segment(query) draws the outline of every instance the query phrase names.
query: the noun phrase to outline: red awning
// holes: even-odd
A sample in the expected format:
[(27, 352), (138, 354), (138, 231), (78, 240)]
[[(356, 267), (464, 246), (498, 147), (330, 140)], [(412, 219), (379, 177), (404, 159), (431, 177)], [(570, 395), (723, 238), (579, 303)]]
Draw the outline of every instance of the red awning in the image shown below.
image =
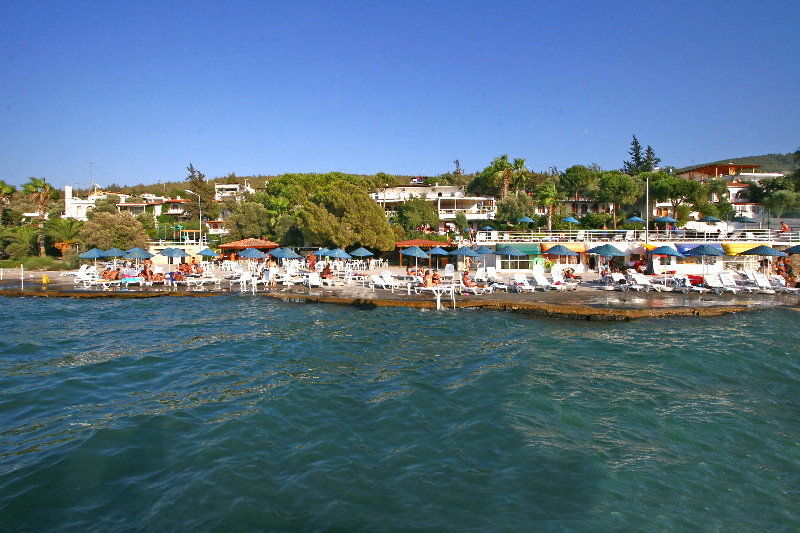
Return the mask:
[(423, 239), (410, 239), (412, 240), (402, 241), (396, 242), (396, 248), (403, 248), (415, 246), (421, 247), (452, 246), (446, 242), (429, 240)]
[(259, 249), (263, 248), (272, 249), (277, 248), (279, 244), (268, 240), (250, 238), (241, 240), (223, 244), (218, 247), (222, 249), (239, 249), (254, 248)]

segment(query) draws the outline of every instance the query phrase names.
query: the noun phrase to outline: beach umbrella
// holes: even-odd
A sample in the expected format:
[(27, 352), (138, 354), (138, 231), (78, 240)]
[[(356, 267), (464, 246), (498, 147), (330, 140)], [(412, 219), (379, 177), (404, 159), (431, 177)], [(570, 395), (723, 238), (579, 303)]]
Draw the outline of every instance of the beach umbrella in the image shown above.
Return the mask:
[(507, 245), (502, 247), (495, 250), (494, 253), (496, 255), (505, 255), (514, 257), (518, 257), (527, 256), (528, 254), (510, 245)]
[(148, 251), (138, 247), (134, 247), (126, 251), (124, 256), (125, 258), (140, 259), (149, 259), (153, 257), (153, 254), (149, 253)]
[(438, 270), (439, 266), (439, 261), (438, 256), (442, 256), (449, 255), (449, 252), (438, 246), (435, 247), (430, 249), (427, 253), (432, 256), (435, 255), (437, 256), (436, 261), (436, 267)]
[(661, 255), (679, 257), (686, 257), (674, 248), (670, 246), (661, 246), (648, 251), (647, 252), (648, 255)]
[(474, 251), (470, 247), (463, 246), (449, 253), (449, 255), (459, 256), (472, 257), (477, 257), (480, 255)]
[(170, 258), (180, 258), (187, 257), (190, 255), (182, 249), (174, 248), (165, 248), (159, 252), (159, 254)]
[(418, 258), (428, 259), (430, 256), (417, 246), (411, 246), (413, 247), (406, 248), (399, 253), (403, 255), (415, 258), (415, 269), (418, 265)]
[(578, 256), (578, 253), (560, 244), (558, 244), (548, 249), (545, 253), (546, 255), (565, 256)]
[(361, 247), (357, 249), (350, 252), (350, 255), (356, 257), (370, 257), (374, 255), (374, 254), (365, 248)]
[(632, 216), (627, 219), (626, 222), (633, 223), (643, 223), (646, 221), (641, 218), (637, 216)]
[(765, 245), (761, 245), (754, 248), (739, 253), (738, 255), (752, 255), (772, 257), (788, 257), (788, 254), (785, 253)]
[(495, 253), (493, 252), (495, 251), (485, 246), (482, 246), (474, 250), (475, 253), (479, 255), (484, 255), (491, 254)]
[(285, 250), (279, 247), (265, 253), (267, 254), (265, 255), (269, 255), (273, 257), (273, 258), (280, 259), (286, 258), (286, 254)]
[(197, 255), (203, 256), (206, 257), (217, 257), (219, 253), (217, 253), (212, 250), (208, 248), (204, 248), (206, 249), (200, 251)]
[(800, 245), (796, 245), (784, 250), (784, 253), (789, 254), (800, 254)]
[(577, 224), (580, 223), (579, 221), (572, 216), (569, 216), (564, 218), (561, 220), (571, 224), (573, 223)]
[(330, 251), (326, 254), (328, 258), (345, 259), (353, 259), (350, 255), (341, 248), (337, 248)]
[(312, 252), (312, 255), (316, 255), (318, 257), (324, 257), (329, 251), (330, 250), (324, 247), (323, 247), (318, 250), (314, 252)]
[(285, 259), (300, 259), (302, 256), (297, 253), (292, 249), (288, 247), (286, 247), (282, 249), (284, 254), (285, 254)]
[(520, 218), (515, 222), (522, 223), (532, 223), (535, 221), (531, 219), (531, 218), (527, 216), (524, 216)]
[(89, 250), (78, 255), (79, 258), (90, 259), (96, 259), (104, 256), (102, 255), (103, 251), (98, 248), (93, 248)]
[(752, 218), (745, 216), (738, 216), (733, 218), (734, 223), (735, 222), (747, 224), (753, 224), (758, 223), (758, 221)]
[(624, 257), (626, 254), (615, 247), (609, 244), (604, 245), (600, 246), (589, 249), (586, 253), (591, 254), (599, 255), (605, 257)]
[(262, 258), (266, 257), (266, 254), (254, 248), (247, 248), (238, 253), (238, 256), (242, 258), (253, 259)]
[(717, 257), (726, 256), (725, 252), (717, 246), (707, 244), (703, 244), (694, 247), (684, 252), (684, 256), (691, 257), (701, 257), (702, 270), (704, 279), (706, 276), (706, 262), (705, 258), (710, 256)]
[(122, 257), (125, 255), (125, 251), (115, 247), (108, 250), (102, 252), (100, 256), (101, 257), (108, 257), (113, 258)]
[(720, 218), (708, 215), (704, 216), (699, 220), (702, 222), (714, 223), (721, 222)]
[(485, 231), (489, 231), (495, 229), (491, 226), (483, 226), (481, 229)]
[(660, 217), (653, 219), (654, 222), (669, 223), (676, 223), (677, 221), (673, 218), (669, 216), (663, 216), (665, 217)]

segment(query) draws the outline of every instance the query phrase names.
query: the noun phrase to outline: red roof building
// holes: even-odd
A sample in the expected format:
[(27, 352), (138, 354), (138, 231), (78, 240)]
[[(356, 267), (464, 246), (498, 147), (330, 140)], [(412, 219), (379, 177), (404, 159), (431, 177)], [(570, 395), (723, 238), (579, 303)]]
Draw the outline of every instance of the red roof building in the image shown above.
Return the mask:
[(250, 238), (241, 240), (223, 244), (218, 247), (222, 249), (233, 250), (250, 248), (261, 249), (272, 249), (277, 248), (279, 244), (268, 240)]

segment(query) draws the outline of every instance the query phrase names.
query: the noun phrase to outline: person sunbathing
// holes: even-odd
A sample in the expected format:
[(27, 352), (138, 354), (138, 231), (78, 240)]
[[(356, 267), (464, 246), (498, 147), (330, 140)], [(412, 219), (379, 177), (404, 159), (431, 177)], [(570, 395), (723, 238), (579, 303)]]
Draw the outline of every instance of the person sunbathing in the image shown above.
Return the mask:
[(112, 272), (110, 268), (106, 268), (100, 273), (99, 277), (104, 280), (110, 280)]
[(461, 281), (465, 287), (483, 287), (477, 283), (469, 276), (469, 271), (465, 270), (462, 275)]
[(321, 278), (324, 279), (333, 279), (332, 270), (331, 272), (330, 264), (326, 263), (321, 274)]
[(164, 274), (162, 273), (157, 273), (153, 275), (152, 276), (151, 281), (156, 282), (163, 282), (165, 278)]
[(416, 269), (409, 265), (408, 265), (406, 269), (406, 275), (408, 276), (412, 276), (416, 275), (417, 271)]
[(423, 286), (426, 287), (432, 287), (435, 285), (430, 270), (426, 270), (423, 279)]
[(118, 268), (112, 272), (110, 278), (108, 279), (113, 280), (120, 280), (122, 276), (122, 274), (120, 268)]
[(438, 272), (439, 271), (435, 271), (432, 276), (432, 281), (434, 285), (440, 285), (441, 283), (441, 278)]

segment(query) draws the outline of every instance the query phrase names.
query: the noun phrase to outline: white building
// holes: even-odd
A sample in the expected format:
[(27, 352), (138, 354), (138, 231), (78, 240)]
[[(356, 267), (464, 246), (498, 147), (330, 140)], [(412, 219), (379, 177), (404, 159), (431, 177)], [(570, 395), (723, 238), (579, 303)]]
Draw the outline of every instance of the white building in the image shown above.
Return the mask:
[(245, 181), (244, 186), (236, 183), (232, 184), (215, 184), (215, 201), (222, 201), (229, 198), (233, 198), (238, 202), (242, 200), (246, 194), (254, 194), (255, 190), (251, 187), (247, 181)]
[(440, 220), (445, 221), (453, 221), (458, 213), (463, 213), (470, 222), (493, 219), (496, 212), (495, 199), (491, 197), (477, 196), (469, 196), (462, 187), (449, 185), (439, 185), (427, 186), (423, 184), (411, 184), (402, 186), (381, 188), (376, 192), (371, 194), (372, 199), (382, 206), (388, 218), (392, 218), (396, 215), (398, 206), (412, 199), (421, 199), (435, 204)]

